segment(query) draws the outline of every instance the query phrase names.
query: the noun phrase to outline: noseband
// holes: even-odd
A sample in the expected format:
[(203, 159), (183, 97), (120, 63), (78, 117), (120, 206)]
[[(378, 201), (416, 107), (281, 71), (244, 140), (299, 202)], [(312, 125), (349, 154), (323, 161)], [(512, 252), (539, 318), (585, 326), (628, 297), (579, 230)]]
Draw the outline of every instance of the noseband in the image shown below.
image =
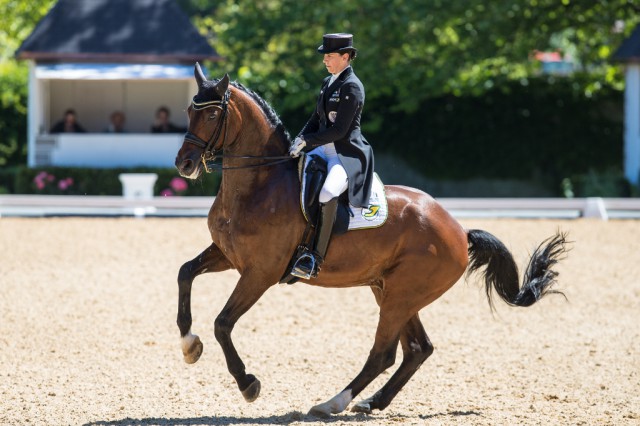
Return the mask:
[[(225, 170), (251, 168), (275, 165), (292, 159), (289, 155), (285, 156), (246, 156), (222, 155), (223, 147), (216, 148), (224, 127), (224, 137), (222, 142), (226, 141), (228, 126), (227, 122), (228, 114), (228, 108), (230, 96), (230, 90), (227, 90), (221, 100), (208, 101), (200, 103), (196, 102), (194, 97), (191, 105), (193, 110), (201, 110), (209, 108), (218, 108), (221, 112), (221, 116), (216, 127), (207, 142), (191, 132), (187, 131), (184, 137), (185, 142), (191, 143), (202, 149), (201, 160), (207, 173), (217, 170)], [(215, 158), (257, 159), (266, 160), (274, 160), (266, 163), (232, 167), (225, 167), (221, 164), (214, 164)]]

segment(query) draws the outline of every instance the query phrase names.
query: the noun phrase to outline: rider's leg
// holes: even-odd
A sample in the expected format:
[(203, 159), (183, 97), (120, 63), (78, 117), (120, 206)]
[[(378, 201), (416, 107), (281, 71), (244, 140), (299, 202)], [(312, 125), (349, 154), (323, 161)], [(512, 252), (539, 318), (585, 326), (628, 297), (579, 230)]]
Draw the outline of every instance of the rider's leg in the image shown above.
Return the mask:
[(328, 166), (328, 172), (327, 177), (320, 192), (319, 198), (319, 202), (323, 204), (327, 203), (331, 200), (340, 196), (348, 187), (348, 176), (346, 171), (339, 160), (334, 162), (330, 160)]
[(320, 192), (319, 200), (321, 208), (320, 225), (317, 234), (315, 251), (319, 258), (316, 259), (318, 266), (322, 263), (325, 257), (328, 247), (336, 217), (339, 197), (348, 187), (348, 178), (345, 168), (337, 161), (331, 161), (329, 165), (329, 171), (325, 182)]
[(336, 217), (338, 204), (338, 198), (348, 187), (347, 173), (343, 166), (338, 162), (329, 165), (329, 171), (327, 177), (319, 195), (320, 207), (320, 222), (316, 234), (314, 254), (303, 256), (298, 260), (293, 268), (296, 276), (304, 278), (313, 277), (317, 276), (320, 266), (324, 260), (327, 251)]

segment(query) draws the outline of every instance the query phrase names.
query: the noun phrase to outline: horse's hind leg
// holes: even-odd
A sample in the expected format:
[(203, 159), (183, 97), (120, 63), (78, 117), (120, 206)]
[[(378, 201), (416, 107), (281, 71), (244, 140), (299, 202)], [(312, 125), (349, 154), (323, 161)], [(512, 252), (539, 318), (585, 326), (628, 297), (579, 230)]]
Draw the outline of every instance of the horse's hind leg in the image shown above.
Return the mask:
[(383, 300), (381, 304), (380, 317), (377, 329), (375, 343), (362, 370), (356, 377), (343, 391), (327, 402), (314, 406), (308, 414), (320, 417), (327, 418), (331, 414), (335, 414), (343, 411), (353, 399), (357, 395), (378, 376), (389, 367), (394, 364), (399, 337), (403, 326), (409, 319), (405, 313), (402, 305), (391, 305)]
[(353, 406), (351, 411), (369, 413), (374, 409), (382, 410), (388, 406), (396, 395), (415, 373), (421, 365), (433, 352), (433, 347), (420, 321), (418, 313), (411, 318), (402, 331), (400, 339), (403, 351), (403, 359), (402, 363), (396, 372), (384, 386), (370, 398), (364, 400)]
[(199, 358), (203, 350), (203, 346), (198, 336), (191, 334), (192, 319), (190, 302), (192, 283), (195, 277), (201, 274), (209, 272), (216, 272), (226, 270), (232, 267), (226, 258), (214, 243), (210, 246), (194, 259), (183, 264), (179, 272), (178, 279), (179, 293), (177, 323), (180, 330), (182, 342), (182, 349), (185, 362), (191, 364), (196, 362)]

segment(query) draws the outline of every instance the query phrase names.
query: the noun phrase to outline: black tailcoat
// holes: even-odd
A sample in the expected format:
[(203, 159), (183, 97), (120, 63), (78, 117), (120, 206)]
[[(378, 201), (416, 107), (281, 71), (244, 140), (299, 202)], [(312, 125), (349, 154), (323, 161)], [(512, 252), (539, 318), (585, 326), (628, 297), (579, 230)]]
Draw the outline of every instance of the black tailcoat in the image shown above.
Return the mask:
[(329, 87), (330, 76), (325, 79), (317, 102), (316, 109), (300, 133), (306, 142), (305, 153), (324, 144), (333, 142), (340, 161), (348, 174), (348, 193), (350, 203), (356, 207), (364, 207), (368, 205), (373, 178), (374, 164), (374, 159), (371, 147), (362, 134), (360, 126), (361, 115), (365, 99), (364, 87), (353, 71), (351, 67), (347, 67)]

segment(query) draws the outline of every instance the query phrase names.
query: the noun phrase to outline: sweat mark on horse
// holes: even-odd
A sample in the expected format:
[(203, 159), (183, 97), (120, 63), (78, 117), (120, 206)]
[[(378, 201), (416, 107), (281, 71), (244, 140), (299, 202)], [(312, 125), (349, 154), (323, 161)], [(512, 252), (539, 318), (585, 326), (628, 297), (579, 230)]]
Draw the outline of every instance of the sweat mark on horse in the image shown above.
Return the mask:
[[(190, 306), (192, 281), (200, 274), (235, 269), (240, 273), (240, 278), (229, 299), (215, 321), (215, 336), (223, 350), (227, 365), (245, 399), (251, 403), (260, 395), (260, 381), (248, 373), (230, 338), (234, 325), (283, 274), (305, 228), (305, 222), (298, 205), (300, 186), (294, 161), (284, 161), (291, 140), (279, 119), (268, 104), (253, 92), (236, 83), (230, 83), (226, 74), (221, 80), (207, 81), (197, 63), (194, 71), (199, 90), (188, 110), (189, 129), (175, 162), (181, 176), (198, 178), (210, 162), (221, 156), (223, 175), (221, 187), (208, 215), (208, 225), (213, 243), (199, 255), (181, 267), (178, 276), (179, 294), (177, 323), (181, 332), (184, 358), (187, 363), (196, 363), (204, 348), (199, 338), (191, 333), (192, 320)], [(394, 364), (398, 344), (402, 346), (403, 358), (400, 366), (384, 386), (370, 397), (354, 405), (352, 411), (367, 413), (385, 408), (434, 350), (419, 318), (419, 311), (442, 295), (467, 271), (472, 272), (483, 268), (486, 291), (491, 307), (493, 291), (510, 306), (530, 306), (548, 293), (558, 274), (551, 268), (566, 251), (564, 234), (557, 234), (542, 243), (532, 254), (521, 286), (518, 277), (518, 269), (510, 252), (496, 237), (483, 230), (466, 230), (430, 196), (416, 189), (400, 186), (387, 186), (389, 217), (384, 227), (334, 236), (323, 268), (317, 279), (305, 283), (325, 287), (370, 286), (379, 307), (379, 320), (372, 349), (360, 373), (332, 399), (311, 409), (310, 414), (323, 417), (342, 412), (376, 377)]]

